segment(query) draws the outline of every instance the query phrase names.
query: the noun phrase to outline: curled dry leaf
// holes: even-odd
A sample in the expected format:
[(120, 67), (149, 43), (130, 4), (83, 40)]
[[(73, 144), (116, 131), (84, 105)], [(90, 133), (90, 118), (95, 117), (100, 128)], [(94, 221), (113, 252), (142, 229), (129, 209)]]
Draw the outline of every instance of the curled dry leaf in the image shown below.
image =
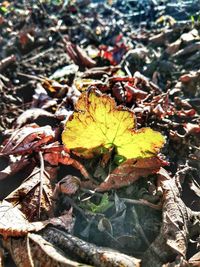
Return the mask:
[(4, 249), (0, 247), (0, 267), (4, 267), (4, 257), (5, 253)]
[[(89, 175), (87, 171), (83, 165), (78, 161), (70, 157), (70, 155), (63, 148), (64, 147), (57, 146), (56, 148), (56, 146), (52, 148), (52, 152), (50, 146), (49, 151), (49, 153), (44, 154), (44, 160), (50, 163), (51, 165), (56, 166), (60, 163), (64, 165), (71, 165), (75, 168), (79, 170), (84, 177), (88, 179)], [(46, 152), (48, 149), (46, 148), (45, 149)]]
[[(41, 266), (45, 266), (58, 267), (56, 266), (65, 267), (77, 267), (81, 265), (78, 262), (68, 259), (63, 251), (59, 250), (57, 247), (45, 240), (42, 236), (37, 234), (29, 233), (27, 237), (23, 237), (16, 239), (13, 243), (13, 238), (9, 238), (3, 242), (5, 247), (9, 250), (17, 266), (26, 267)], [(81, 266), (90, 267), (85, 264)]]
[(190, 258), (188, 262), (190, 263), (188, 264), (192, 267), (196, 267), (200, 266), (200, 252), (198, 252)]
[(55, 119), (55, 115), (43, 109), (39, 108), (32, 108), (23, 112), (17, 119), (15, 125), (17, 128), (18, 129), (22, 127), (24, 125), (28, 123), (32, 123), (33, 122), (40, 117), (40, 118), (42, 117), (44, 119)]
[(130, 103), (133, 101), (135, 101), (139, 100), (139, 101), (143, 100), (147, 97), (148, 93), (142, 90), (130, 85), (130, 84), (127, 83), (124, 87), (126, 90), (127, 96), (126, 94), (127, 102)]
[(84, 50), (77, 45), (70, 43), (72, 42), (67, 42), (66, 45), (66, 49), (67, 53), (72, 60), (73, 60), (76, 65), (81, 66), (88, 67), (90, 68), (95, 66), (96, 64), (96, 62), (88, 56)]
[(130, 110), (126, 109), (121, 106), (116, 107), (115, 100), (107, 95), (100, 95), (96, 92), (93, 91), (89, 92), (83, 92), (76, 105), (76, 110), (73, 115), (73, 118), (66, 123), (65, 129), (62, 135), (62, 139), (65, 146), (70, 149), (75, 153), (86, 158), (91, 158), (96, 154), (100, 154), (104, 151), (114, 146), (117, 154), (128, 159), (135, 158), (150, 158), (157, 154), (164, 144), (165, 140), (161, 133), (155, 131), (150, 128), (143, 128), (139, 130), (133, 130), (136, 126), (134, 113)]
[(165, 226), (163, 229), (163, 235), (165, 236), (166, 240), (166, 244), (176, 253), (183, 256), (184, 257), (186, 256), (187, 248), (187, 244), (189, 236), (188, 235), (188, 212), (185, 205), (184, 204), (180, 198), (178, 198), (178, 194), (179, 194), (178, 190), (176, 186), (174, 186), (174, 180), (167, 180), (163, 182), (163, 186), (165, 202), (163, 206), (163, 223)]
[(26, 235), (25, 237), (17, 238), (13, 243), (13, 239), (10, 237), (7, 238), (3, 240), (3, 244), (5, 248), (9, 251), (14, 261), (17, 266), (24, 267), (22, 266), (31, 267), (33, 266), (33, 261), (32, 257), (30, 253), (30, 247), (29, 240)]
[(159, 171), (160, 167), (167, 165), (167, 162), (166, 162), (162, 160), (158, 157), (151, 157), (153, 158), (137, 159), (138, 160), (129, 159), (124, 162), (113, 171), (107, 178), (107, 179), (96, 188), (97, 191), (105, 191), (113, 189), (117, 189), (122, 187), (127, 186), (133, 183), (141, 177), (145, 177), (151, 174), (156, 173)]
[(57, 183), (54, 193), (54, 198), (59, 192), (68, 195), (72, 195), (76, 193), (79, 188), (81, 184), (81, 182), (79, 178), (75, 176), (71, 175), (67, 175), (67, 176), (62, 179), (62, 180)]
[(38, 148), (42, 145), (47, 143), (48, 142), (53, 140), (55, 136), (55, 134), (51, 127), (52, 126), (48, 126), (40, 127), (36, 124), (30, 124), (32, 125), (25, 126), (22, 128), (14, 132), (8, 140), (6, 144), (1, 151), (1, 154), (5, 155), (16, 154), (24, 154), (32, 152), (34, 149)]
[(163, 211), (163, 220), (161, 228), (160, 233), (153, 243), (150, 246), (143, 256), (142, 262), (146, 267), (155, 266), (162, 266), (162, 264), (169, 262), (172, 257), (179, 256), (185, 259), (188, 245), (189, 235), (188, 227), (191, 226), (192, 215), (191, 210), (186, 207), (184, 203), (179, 196), (179, 191), (176, 182), (174, 178), (169, 179), (166, 173), (162, 172), (160, 184), (161, 184), (164, 196)]

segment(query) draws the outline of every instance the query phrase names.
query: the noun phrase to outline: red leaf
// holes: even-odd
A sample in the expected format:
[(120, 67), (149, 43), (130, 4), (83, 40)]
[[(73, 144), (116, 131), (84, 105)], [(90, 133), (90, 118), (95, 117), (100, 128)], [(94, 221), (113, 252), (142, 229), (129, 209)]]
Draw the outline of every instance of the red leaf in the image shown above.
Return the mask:
[(96, 190), (99, 191), (106, 191), (112, 189), (117, 189), (131, 184), (137, 180), (141, 177), (145, 177), (151, 174), (158, 172), (159, 168), (163, 166), (168, 165), (169, 164), (158, 157), (153, 157), (151, 158), (141, 159), (135, 160), (131, 159), (127, 160), (114, 170), (107, 178)]

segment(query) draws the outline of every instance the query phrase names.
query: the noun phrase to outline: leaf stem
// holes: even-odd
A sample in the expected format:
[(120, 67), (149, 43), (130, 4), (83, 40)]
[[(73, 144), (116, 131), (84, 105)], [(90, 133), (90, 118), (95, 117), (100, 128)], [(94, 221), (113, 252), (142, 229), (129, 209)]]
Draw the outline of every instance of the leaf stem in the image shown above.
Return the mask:
[(41, 215), (41, 206), (42, 196), (43, 186), (43, 182), (44, 166), (44, 161), (43, 156), (41, 151), (39, 151), (38, 155), (39, 153), (40, 165), (40, 180), (39, 195), (39, 199), (38, 214), (39, 219)]

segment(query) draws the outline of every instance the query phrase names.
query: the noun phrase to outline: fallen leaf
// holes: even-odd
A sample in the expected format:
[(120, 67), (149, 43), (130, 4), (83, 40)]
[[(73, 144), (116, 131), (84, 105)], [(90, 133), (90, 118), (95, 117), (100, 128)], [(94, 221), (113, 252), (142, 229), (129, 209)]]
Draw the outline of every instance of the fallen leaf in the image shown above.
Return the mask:
[(74, 84), (78, 90), (82, 92), (88, 90), (88, 89), (92, 84), (92, 86), (99, 82), (98, 80), (90, 79), (85, 79), (78, 78), (74, 80)]
[[(81, 265), (77, 262), (69, 259), (63, 253), (50, 243), (44, 239), (41, 235), (31, 233), (24, 237), (20, 237), (13, 241), (13, 237), (3, 241), (4, 246), (6, 247), (11, 254), (17, 266), (23, 266), (30, 267), (39, 265), (42, 266), (49, 266), (54, 267), (58, 266), (67, 267), (77, 267)], [(88, 265), (84, 265), (85, 267)]]
[(81, 66), (87, 67), (90, 68), (95, 66), (96, 64), (96, 62), (88, 56), (84, 50), (80, 47), (77, 45), (73, 44), (70, 42), (66, 42), (66, 49), (67, 53), (72, 60), (73, 60), (76, 65)]
[(20, 186), (14, 191), (6, 197), (6, 200), (16, 206), (30, 221), (34, 221), (38, 220), (39, 210), (39, 206), (40, 206), (42, 218), (47, 219), (52, 212), (53, 205), (52, 201), (53, 189), (49, 175), (45, 170), (42, 176), (42, 195), (40, 196), (40, 168), (35, 168), (30, 176), (25, 180), (21, 186)]
[(43, 221), (29, 222), (24, 214), (17, 207), (5, 200), (1, 202), (0, 207), (0, 212), (1, 216), (0, 221), (0, 235), (1, 235), (5, 238), (10, 237), (8, 236), (16, 237), (23, 236), (30, 232), (36, 232), (41, 230), (50, 224), (52, 225), (61, 227), (66, 230), (70, 232), (73, 228), (74, 224), (74, 220), (72, 216), (72, 209), (71, 209), (63, 215), (58, 217), (54, 217)]
[(126, 89), (127, 95), (126, 94), (127, 102), (130, 103), (132, 101), (142, 100), (146, 98), (148, 94), (148, 93), (142, 90), (128, 84), (127, 84), (123, 87)]
[(45, 119), (43, 120), (50, 119), (54, 119), (56, 121), (55, 115), (43, 109), (39, 108), (32, 108), (23, 112), (17, 119), (15, 123), (16, 128), (18, 129), (22, 127), (23, 126), (28, 123), (32, 123), (39, 118), (39, 117)]
[(160, 168), (161, 167), (168, 164), (166, 162), (162, 160), (157, 157), (153, 157), (151, 158), (140, 159), (136, 160), (130, 159), (127, 160), (115, 169), (114, 170), (107, 178), (107, 179), (96, 188), (97, 191), (107, 191), (113, 189), (117, 189), (131, 184), (137, 180), (141, 177), (145, 177), (151, 174), (156, 173), (157, 173)]
[[(64, 165), (71, 165), (75, 168), (79, 170), (84, 177), (87, 178), (89, 177), (89, 175), (87, 171), (83, 165), (78, 161), (70, 157), (70, 155), (64, 150), (57, 150), (56, 152), (56, 147), (55, 145), (55, 150), (49, 151), (49, 153), (44, 154), (44, 160), (51, 164), (51, 165), (56, 166), (60, 163)], [(59, 149), (58, 145), (57, 148)]]
[(28, 125), (21, 128), (16, 131), (14, 131), (10, 138), (7, 141), (7, 142), (1, 151), (2, 155), (19, 154), (24, 154), (32, 152), (35, 149), (39, 147), (44, 144), (48, 143), (48, 142), (53, 140), (55, 136), (55, 134), (51, 127), (52, 126), (48, 126), (40, 127), (36, 124), (30, 124), (32, 125)]
[(78, 66), (74, 64), (72, 64), (68, 65), (63, 67), (64, 68), (58, 69), (48, 78), (52, 80), (53, 79), (58, 79), (62, 78), (67, 77), (76, 73), (76, 71), (77, 73), (79, 68)]
[(73, 118), (66, 123), (65, 129), (62, 135), (62, 139), (65, 146), (70, 149), (75, 153), (86, 158), (90, 158), (97, 154), (102, 154), (102, 150), (107, 151), (109, 148), (114, 147), (117, 154), (127, 159), (134, 158), (150, 158), (157, 154), (164, 144), (165, 140), (161, 133), (155, 131), (150, 128), (144, 128), (137, 130), (133, 130), (136, 126), (134, 113), (132, 111), (121, 106), (116, 107), (115, 100), (106, 95), (99, 95), (98, 93), (91, 91), (93, 92), (83, 92), (75, 107), (76, 109), (73, 115)]
[[(31, 230), (33, 230), (33, 226), (29, 223), (24, 214), (15, 206), (11, 203), (10, 203), (5, 200), (0, 204), (0, 212), (1, 216), (0, 223), (0, 234), (5, 238), (9, 236), (22, 236), (26, 234)], [(43, 228), (43, 225), (39, 223), (35, 225), (35, 229), (39, 230)]]
[(200, 197), (200, 186), (197, 182), (196, 180), (192, 179), (189, 184), (191, 190), (199, 197)]
[(181, 255), (184, 257), (186, 256), (188, 239), (189, 238), (188, 234), (188, 230), (189, 220), (187, 219), (189, 216), (189, 212), (186, 208), (185, 204), (183, 202), (179, 197), (179, 191), (177, 187), (174, 178), (169, 180), (165, 180), (162, 182), (162, 186), (164, 194), (163, 215), (163, 235), (166, 239), (166, 243), (174, 253)]
[(200, 266), (200, 252), (197, 252), (196, 254), (191, 257), (188, 261), (190, 266), (192, 267), (196, 267)]
[(30, 164), (31, 164), (31, 161), (30, 160), (25, 158), (21, 158), (21, 159), (15, 162), (11, 163), (4, 169), (0, 171), (0, 180), (3, 180), (10, 176), (15, 174), (20, 171), (21, 171)]
[(60, 192), (67, 195), (72, 195), (76, 193), (79, 188), (81, 184), (81, 182), (78, 177), (70, 175), (67, 175), (67, 176), (60, 180), (57, 184), (54, 191), (54, 198)]
[(187, 135), (192, 134), (200, 134), (200, 125), (191, 123), (186, 123), (184, 126), (184, 128), (186, 132)]

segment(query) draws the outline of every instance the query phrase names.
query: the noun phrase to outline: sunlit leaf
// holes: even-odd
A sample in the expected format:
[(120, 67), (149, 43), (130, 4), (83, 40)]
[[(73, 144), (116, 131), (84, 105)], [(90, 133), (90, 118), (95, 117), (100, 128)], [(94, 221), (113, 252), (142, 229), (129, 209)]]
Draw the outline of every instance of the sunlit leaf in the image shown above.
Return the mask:
[(94, 85), (94, 84), (99, 81), (97, 81), (93, 79), (83, 79), (79, 78), (75, 79), (74, 83), (77, 89), (82, 92), (87, 90), (89, 87), (89, 86)]
[(129, 159), (122, 163), (121, 165), (114, 169), (114, 171), (109, 175), (105, 181), (100, 184), (98, 188), (95, 189), (98, 191), (107, 191), (113, 189), (117, 189), (126, 186), (128, 186), (136, 181), (141, 177), (146, 177), (151, 174), (157, 173), (161, 167), (167, 165), (167, 162), (166, 162), (161, 159), (157, 157), (151, 157), (153, 158), (148, 158), (135, 160), (133, 159)]
[(115, 100), (107, 95), (100, 95), (93, 91), (91, 92), (83, 92), (76, 105), (76, 111), (75, 111), (72, 119), (66, 123), (65, 129), (62, 135), (62, 139), (65, 146), (77, 154), (86, 158), (90, 158), (97, 154), (101, 154), (103, 150), (113, 147), (115, 148), (115, 153), (127, 159), (136, 158), (148, 158), (156, 155), (164, 144), (165, 140), (162, 134), (149, 128), (143, 128), (139, 130), (133, 129), (136, 127), (135, 116), (132, 111), (121, 106), (116, 106)]

